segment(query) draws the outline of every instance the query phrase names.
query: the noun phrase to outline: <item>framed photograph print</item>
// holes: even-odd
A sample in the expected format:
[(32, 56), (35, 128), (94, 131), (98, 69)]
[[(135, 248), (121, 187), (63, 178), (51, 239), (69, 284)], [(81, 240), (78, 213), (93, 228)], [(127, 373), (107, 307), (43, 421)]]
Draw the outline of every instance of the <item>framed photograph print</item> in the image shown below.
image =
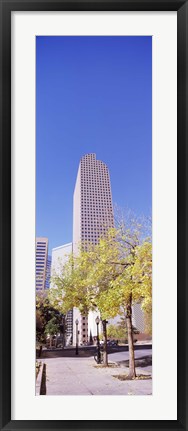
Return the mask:
[(187, 429), (186, 409), (187, 405), (187, 321), (186, 268), (187, 246), (187, 198), (186, 179), (187, 157), (187, 44), (188, 8), (187, 1), (58, 1), (14, 1), (0, 0), (1, 62), (1, 254), (1, 430), (74, 429)]

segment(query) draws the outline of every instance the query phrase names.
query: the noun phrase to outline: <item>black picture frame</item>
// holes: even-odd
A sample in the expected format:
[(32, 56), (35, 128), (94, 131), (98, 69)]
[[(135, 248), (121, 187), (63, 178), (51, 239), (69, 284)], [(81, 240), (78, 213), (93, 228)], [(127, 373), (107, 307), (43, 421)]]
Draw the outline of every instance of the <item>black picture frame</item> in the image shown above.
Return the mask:
[[(187, 379), (188, 373), (187, 356), (187, 326), (186, 311), (188, 312), (186, 288), (188, 271), (186, 264), (188, 240), (187, 217), (187, 204), (188, 206), (186, 167), (188, 169), (188, 150), (186, 145), (187, 135), (188, 113), (187, 105), (188, 95), (187, 75), (188, 53), (188, 1), (176, 0), (102, 0), (89, 1), (80, 0), (76, 1), (52, 0), (25, 0), (19, 1), (0, 0), (0, 29), (1, 33), (0, 58), (0, 153), (1, 172), (0, 191), (1, 214), (0, 218), (1, 234), (0, 261), (1, 265), (0, 274), (1, 278), (0, 291), (1, 322), (0, 327), (0, 359), (1, 381), (0, 396), (1, 430), (22, 430), (93, 429), (123, 429), (131, 429), (138, 430), (142, 429), (161, 430), (187, 430), (187, 393), (188, 385)], [(34, 420), (11, 420), (11, 11), (64, 11), (62, 10), (77, 11), (83, 10), (94, 11), (177, 11), (178, 35), (178, 122), (178, 143), (177, 148), (178, 160), (178, 288), (177, 312), (178, 316), (178, 383), (177, 387), (178, 413), (176, 421), (169, 420), (163, 421), (141, 421), (137, 420), (129, 421), (71, 421), (52, 420), (48, 421)]]

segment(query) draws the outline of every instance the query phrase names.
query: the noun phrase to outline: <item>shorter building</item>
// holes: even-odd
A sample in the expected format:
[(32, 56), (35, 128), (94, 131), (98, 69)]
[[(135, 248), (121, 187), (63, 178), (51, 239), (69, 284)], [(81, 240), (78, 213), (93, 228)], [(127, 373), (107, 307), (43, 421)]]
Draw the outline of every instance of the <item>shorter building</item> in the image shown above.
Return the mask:
[(139, 332), (140, 333), (144, 333), (145, 328), (144, 319), (144, 314), (140, 303), (135, 303), (132, 308), (132, 321), (133, 325)]
[(51, 270), (51, 263), (52, 259), (50, 255), (49, 257), (48, 255), (47, 260), (46, 276), (45, 289), (49, 289), (50, 287)]
[(48, 238), (44, 237), (37, 237), (36, 240), (36, 258), (35, 262), (36, 272), (36, 291), (41, 292), (45, 291), (46, 283), (47, 266), (48, 252)]
[[(63, 265), (67, 262), (68, 257), (72, 252), (72, 243), (69, 243), (52, 249), (51, 275), (53, 276), (55, 274), (60, 274), (63, 269)], [(72, 344), (73, 338), (73, 310), (70, 310), (66, 315), (65, 319), (66, 327), (66, 345)], [(50, 286), (50, 288), (53, 288), (53, 281)]]

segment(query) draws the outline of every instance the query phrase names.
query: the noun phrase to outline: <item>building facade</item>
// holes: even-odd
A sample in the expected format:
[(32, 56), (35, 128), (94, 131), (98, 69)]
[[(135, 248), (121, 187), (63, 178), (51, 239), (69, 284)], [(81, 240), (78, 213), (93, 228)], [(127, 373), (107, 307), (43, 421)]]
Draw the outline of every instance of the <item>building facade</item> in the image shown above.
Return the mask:
[[(52, 259), (51, 270), (52, 278), (54, 274), (60, 274), (63, 269), (63, 265), (67, 262), (68, 257), (72, 252), (72, 243), (69, 243), (52, 249)], [(66, 345), (72, 344), (73, 334), (73, 310), (70, 310), (66, 315), (65, 319), (66, 327)], [(50, 287), (53, 288), (53, 283), (51, 283)]]
[[(87, 248), (87, 243), (97, 244), (99, 240), (110, 228), (114, 227), (114, 223), (110, 177), (109, 171), (107, 165), (103, 162), (96, 159), (96, 154), (93, 153), (87, 154), (81, 158), (78, 170), (73, 200), (73, 251), (76, 255), (80, 244), (83, 247)], [(74, 322), (77, 318), (79, 321), (79, 344), (84, 344), (88, 341), (88, 337), (96, 336), (96, 326), (94, 322), (94, 318), (95, 314), (89, 314), (89, 320), (87, 316), (81, 316), (77, 309), (74, 309)], [(75, 340), (75, 325), (74, 324), (73, 337), (74, 342)]]
[(112, 202), (112, 196), (109, 171), (107, 165), (101, 161), (96, 159), (96, 154), (88, 154), (82, 157), (79, 166), (74, 193), (73, 204), (73, 244), (74, 252), (76, 252), (79, 244), (83, 244), (89, 242), (96, 244), (101, 236), (110, 228), (114, 226), (114, 222)]
[(45, 291), (46, 283), (47, 269), (48, 249), (48, 238), (44, 237), (39, 237), (37, 238), (36, 239), (36, 258), (35, 262), (36, 270), (36, 291), (41, 292)]
[(46, 276), (45, 289), (49, 289), (50, 287), (51, 270), (51, 263), (52, 259), (50, 255), (49, 257), (48, 255), (47, 260)]

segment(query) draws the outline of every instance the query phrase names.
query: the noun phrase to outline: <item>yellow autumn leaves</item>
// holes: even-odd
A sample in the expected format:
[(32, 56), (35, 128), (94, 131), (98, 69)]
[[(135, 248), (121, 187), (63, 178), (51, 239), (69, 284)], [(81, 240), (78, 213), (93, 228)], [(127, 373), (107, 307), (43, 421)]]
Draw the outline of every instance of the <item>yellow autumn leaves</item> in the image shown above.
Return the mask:
[(52, 279), (53, 287), (49, 293), (49, 300), (54, 307), (63, 313), (65, 313), (73, 307), (77, 307), (81, 313), (87, 313), (91, 310), (98, 309), (103, 319), (107, 319), (116, 316), (129, 301), (131, 294), (132, 304), (140, 302), (144, 310), (151, 314), (152, 294), (152, 246), (150, 238), (140, 240), (138, 233), (140, 226), (135, 230), (128, 229), (127, 231), (119, 229), (110, 229), (108, 233), (101, 239), (97, 245), (87, 244), (86, 248), (81, 247), (77, 255), (69, 255), (67, 263), (63, 265), (57, 273), (53, 274)]

